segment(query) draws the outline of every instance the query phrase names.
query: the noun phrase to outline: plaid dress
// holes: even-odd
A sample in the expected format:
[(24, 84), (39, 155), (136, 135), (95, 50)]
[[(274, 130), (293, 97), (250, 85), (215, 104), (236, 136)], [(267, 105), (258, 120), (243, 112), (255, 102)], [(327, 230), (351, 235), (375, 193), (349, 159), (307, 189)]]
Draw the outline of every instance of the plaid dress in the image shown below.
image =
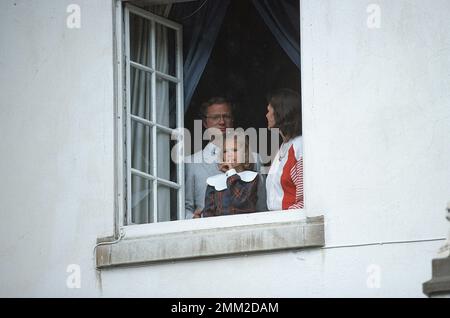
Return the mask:
[(208, 185), (206, 191), (204, 208), (202, 212), (202, 217), (206, 217), (239, 214), (256, 212), (257, 192), (259, 178), (258, 174), (252, 181), (248, 182), (243, 181), (237, 173), (228, 177), (226, 181), (227, 187), (226, 189), (220, 191), (216, 190), (214, 186)]

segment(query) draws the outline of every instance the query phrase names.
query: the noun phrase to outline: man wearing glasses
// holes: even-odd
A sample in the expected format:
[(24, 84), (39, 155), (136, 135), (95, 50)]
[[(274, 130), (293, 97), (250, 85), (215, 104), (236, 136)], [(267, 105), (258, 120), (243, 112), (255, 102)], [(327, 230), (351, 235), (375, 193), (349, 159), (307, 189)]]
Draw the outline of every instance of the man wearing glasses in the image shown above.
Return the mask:
[[(193, 154), (186, 160), (185, 169), (185, 202), (186, 218), (189, 219), (199, 217), (204, 205), (206, 188), (207, 186), (206, 179), (211, 176), (221, 173), (218, 167), (220, 149), (211, 140), (203, 150)], [(233, 103), (222, 97), (213, 97), (201, 105), (200, 113), (202, 117), (203, 126), (205, 129), (212, 128), (219, 129), (224, 135), (227, 128), (234, 128)], [(265, 186), (258, 188), (258, 210), (263, 211), (267, 210), (265, 203)], [(260, 171), (260, 161), (257, 154), (253, 153), (256, 163), (256, 170)]]

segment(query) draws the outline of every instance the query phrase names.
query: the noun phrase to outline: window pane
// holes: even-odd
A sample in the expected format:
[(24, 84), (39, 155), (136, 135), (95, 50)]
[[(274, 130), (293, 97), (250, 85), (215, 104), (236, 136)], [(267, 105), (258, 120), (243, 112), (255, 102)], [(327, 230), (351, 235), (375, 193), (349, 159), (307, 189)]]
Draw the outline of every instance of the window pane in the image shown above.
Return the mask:
[(158, 184), (158, 222), (162, 222), (166, 221), (177, 220), (177, 210), (178, 194), (178, 190), (165, 186), (161, 184)]
[(151, 38), (150, 40), (151, 32), (151, 22), (137, 15), (130, 13), (130, 60), (146, 66), (151, 67)]
[(176, 115), (176, 86), (177, 84), (157, 77), (156, 84), (156, 122), (166, 127), (177, 128)]
[(176, 144), (176, 140), (171, 140), (171, 135), (165, 132), (158, 129), (157, 132), (157, 156), (158, 160), (157, 169), (157, 176), (162, 179), (163, 179), (177, 183), (177, 166), (176, 162), (179, 162), (176, 157), (172, 158), (172, 156), (176, 156), (176, 154), (172, 154), (172, 150)]
[(131, 114), (135, 115), (148, 120), (151, 120), (151, 74), (142, 70), (131, 67), (130, 70), (130, 84), (131, 106)]
[(153, 222), (153, 217), (151, 212), (153, 203), (152, 196), (153, 181), (146, 179), (136, 175), (132, 175), (131, 182), (131, 189), (132, 193), (131, 197), (132, 217), (132, 222), (139, 224), (145, 223), (149, 223)]
[(155, 24), (155, 33), (156, 65), (156, 70), (168, 75), (176, 76), (176, 31), (160, 24)]
[(131, 167), (140, 171), (148, 174), (152, 174), (151, 165), (152, 160), (151, 153), (152, 155), (151, 148), (152, 150), (151, 141), (151, 128), (148, 126), (136, 121), (132, 119), (131, 122)]

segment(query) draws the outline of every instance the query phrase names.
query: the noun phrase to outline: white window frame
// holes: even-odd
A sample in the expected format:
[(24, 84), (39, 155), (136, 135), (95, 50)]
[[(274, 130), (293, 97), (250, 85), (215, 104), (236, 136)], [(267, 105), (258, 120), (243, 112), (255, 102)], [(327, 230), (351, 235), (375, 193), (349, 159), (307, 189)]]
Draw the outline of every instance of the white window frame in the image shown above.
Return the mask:
[[(132, 212), (131, 199), (132, 195), (131, 182), (132, 175), (136, 175), (152, 182), (152, 207), (151, 211), (152, 215), (153, 223), (158, 223), (158, 193), (157, 189), (160, 184), (173, 189), (177, 190), (177, 215), (178, 219), (184, 219), (185, 215), (184, 204), (184, 165), (181, 164), (183, 157), (182, 149), (178, 147), (177, 155), (177, 159), (180, 164), (177, 164), (177, 183), (157, 177), (157, 129), (171, 136), (178, 136), (182, 141), (182, 129), (175, 130), (157, 123), (156, 116), (156, 81), (157, 77), (176, 84), (176, 124), (177, 128), (183, 128), (184, 124), (183, 87), (183, 76), (182, 67), (183, 63), (182, 52), (182, 26), (176, 23), (151, 13), (133, 5), (126, 3), (123, 10), (124, 31), (120, 30), (124, 37), (124, 53), (125, 59), (124, 63), (125, 71), (125, 92), (126, 96), (124, 105), (126, 118), (125, 123), (125, 136), (126, 154), (125, 158), (126, 166), (126, 177), (125, 182), (126, 194), (125, 198), (126, 204), (125, 215), (126, 223), (123, 225), (132, 225)], [(151, 23), (150, 43), (151, 51), (151, 66), (143, 65), (131, 60), (130, 53), (130, 28), (129, 24), (130, 14), (132, 14), (142, 17)], [(131, 122), (136, 121), (151, 128), (152, 149), (151, 154), (151, 175), (131, 167)], [(131, 67), (146, 72), (151, 75), (151, 119), (149, 120), (131, 114), (131, 96), (130, 73)], [(156, 23), (175, 31), (176, 37), (176, 48), (175, 52), (176, 56), (176, 77), (157, 71), (156, 66), (155, 27)]]
[[(178, 211), (183, 217), (176, 221), (129, 225), (125, 223), (124, 177), (127, 170), (123, 164), (124, 160), (124, 131), (126, 115), (124, 105), (124, 83), (125, 65), (123, 50), (122, 16), (125, 10), (121, 11), (123, 0), (116, 0), (114, 17), (115, 21), (115, 62), (116, 140), (116, 192), (114, 240), (110, 238), (100, 238), (96, 250), (96, 262), (97, 268), (104, 268), (118, 266), (206, 257), (230, 255), (288, 249), (298, 249), (308, 247), (321, 247), (325, 246), (324, 219), (322, 215), (310, 217), (305, 209), (295, 209), (287, 211), (271, 211), (248, 214), (184, 220), (184, 199), (178, 201), (183, 204)], [(247, 244), (239, 244), (239, 242), (254, 242)], [(179, 115), (185, 115), (183, 110)]]

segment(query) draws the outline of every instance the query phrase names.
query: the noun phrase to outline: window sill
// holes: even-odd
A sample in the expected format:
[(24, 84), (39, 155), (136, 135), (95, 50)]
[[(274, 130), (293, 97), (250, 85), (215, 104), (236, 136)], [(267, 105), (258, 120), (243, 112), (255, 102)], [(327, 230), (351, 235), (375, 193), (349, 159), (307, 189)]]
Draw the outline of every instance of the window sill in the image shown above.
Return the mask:
[(278, 211), (188, 220), (129, 226), (125, 227), (125, 237), (116, 244), (98, 246), (96, 250), (96, 259), (97, 267), (101, 268), (157, 262), (220, 256), (256, 252), (324, 246), (324, 220), (323, 216), (309, 218), (304, 216), (304, 210)]

